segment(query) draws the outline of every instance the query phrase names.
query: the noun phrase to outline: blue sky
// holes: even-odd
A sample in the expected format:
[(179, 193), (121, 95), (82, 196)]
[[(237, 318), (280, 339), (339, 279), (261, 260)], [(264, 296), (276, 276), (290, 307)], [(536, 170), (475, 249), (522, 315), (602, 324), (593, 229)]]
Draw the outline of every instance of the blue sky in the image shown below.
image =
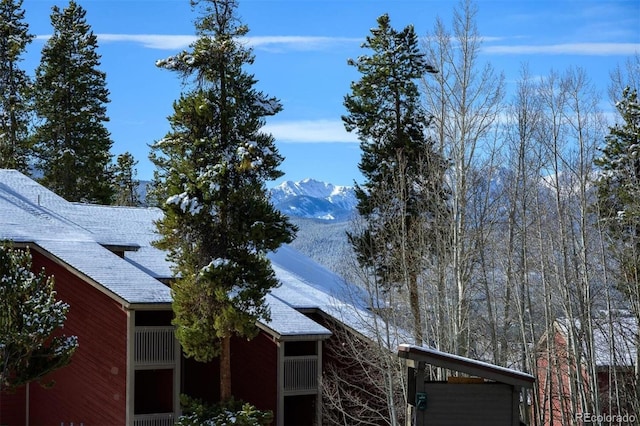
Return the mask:
[[(281, 168), (285, 175), (278, 181), (312, 178), (340, 185), (363, 181), (357, 167), (360, 155), (357, 137), (345, 131), (340, 118), (344, 112), (343, 101), (351, 82), (360, 78), (346, 60), (364, 53), (360, 45), (381, 14), (388, 13), (395, 29), (413, 24), (419, 36), (432, 32), (437, 16), (451, 29), (451, 14), (458, 0), (240, 0), (239, 16), (250, 29), (249, 36), (256, 58), (250, 70), (259, 81), (260, 89), (280, 99), (285, 110), (268, 121), (267, 128), (276, 138), (278, 148), (285, 159)], [(151, 179), (153, 166), (148, 160), (149, 144), (163, 137), (169, 128), (166, 118), (172, 113), (172, 102), (179, 97), (182, 82), (172, 73), (155, 67), (155, 62), (188, 47), (193, 38), (193, 13), (187, 0), (76, 0), (87, 12), (86, 20), (98, 36), (101, 70), (107, 73), (107, 86), (111, 93), (108, 108), (109, 122), (107, 126), (114, 141), (113, 154), (130, 151), (138, 161), (138, 178)], [(517, 81), (521, 63), (527, 63), (533, 75), (547, 75), (551, 69), (562, 72), (570, 66), (583, 67), (596, 85), (602, 89), (605, 100), (610, 71), (640, 50), (640, 1), (578, 0), (477, 0), (478, 12), (476, 20), (479, 31), (485, 39), (480, 58), (505, 74), (508, 89)], [(23, 5), (31, 33), (39, 37), (31, 44), (22, 67), (31, 73), (39, 62), (41, 49), (51, 31), (49, 15), (53, 4), (65, 7), (68, 1), (24, 0)], [(605, 102), (602, 109), (613, 109)]]

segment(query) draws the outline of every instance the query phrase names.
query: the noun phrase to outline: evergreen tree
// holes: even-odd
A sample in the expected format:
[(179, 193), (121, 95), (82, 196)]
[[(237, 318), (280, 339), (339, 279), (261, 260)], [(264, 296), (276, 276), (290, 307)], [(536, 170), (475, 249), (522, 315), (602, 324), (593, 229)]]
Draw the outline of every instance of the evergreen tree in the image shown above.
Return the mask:
[(167, 136), (153, 145), (151, 159), (157, 167), (154, 180), (155, 197), (159, 200), (165, 216), (156, 223), (161, 236), (157, 246), (168, 251), (168, 257), (175, 265), (176, 281), (173, 290), (176, 332), (186, 355), (205, 362), (220, 355), (221, 380), (220, 396), (223, 401), (231, 398), (230, 357), (230, 338), (235, 335), (250, 338), (257, 334), (256, 321), (270, 318), (264, 296), (279, 283), (265, 254), (292, 240), (296, 229), (269, 201), (265, 182), (282, 176), (278, 168), (283, 159), (278, 153), (272, 136), (261, 131), (266, 118), (282, 110), (279, 101), (255, 89), (256, 79), (243, 68), (253, 63), (253, 53), (238, 39), (249, 31), (236, 17), (237, 2), (233, 0), (203, 0), (191, 2), (201, 12), (195, 24), (198, 37), (191, 50), (158, 62), (158, 66), (177, 72), (189, 83), (188, 90), (174, 104), (174, 114), (169, 118), (171, 129)]
[(140, 206), (140, 201), (138, 193), (139, 182), (136, 178), (137, 172), (135, 168), (138, 162), (136, 161), (131, 153), (127, 152), (117, 157), (117, 161), (112, 169), (114, 192), (114, 200), (112, 204), (124, 206)]
[(27, 93), (30, 85), (30, 80), (24, 70), (20, 69), (21, 56), (25, 51), (28, 44), (33, 40), (34, 36), (28, 33), (28, 25), (24, 20), (24, 11), (22, 7), (22, 0), (0, 0), (0, 168), (7, 168), (16, 169), (22, 172), (28, 172), (29, 142), (28, 138), (29, 112), (29, 101)]
[(439, 231), (438, 225), (447, 212), (446, 203), (447, 195), (442, 183), (446, 163), (427, 134), (431, 118), (421, 105), (418, 88), (415, 81), (428, 73), (436, 73), (435, 69), (426, 63), (425, 56), (420, 50), (417, 36), (412, 25), (398, 31), (391, 27), (389, 16), (385, 14), (377, 18), (378, 27), (373, 29), (362, 47), (372, 52), (349, 62), (362, 76), (360, 80), (351, 84), (351, 93), (345, 97), (344, 103), (348, 113), (343, 119), (347, 131), (357, 131), (362, 152), (359, 168), (367, 181), (361, 186), (356, 184), (357, 210), (368, 223), (362, 232), (347, 235), (362, 266), (371, 269), (383, 289), (398, 288), (408, 292), (411, 308), (416, 344), (422, 344), (423, 328), (419, 303), (418, 280), (423, 268), (423, 260), (430, 250), (435, 250)]
[(77, 338), (73, 336), (68, 337), (61, 335), (51, 338), (52, 334), (63, 326), (68, 310), (68, 305), (55, 299), (54, 282), (53, 277), (47, 277), (43, 270), (38, 274), (31, 272), (31, 256), (28, 250), (12, 249), (0, 243), (0, 390), (13, 388), (44, 377), (48, 373), (68, 364), (77, 346)]
[(616, 106), (623, 121), (610, 128), (610, 133), (606, 136), (601, 158), (596, 159), (596, 163), (602, 170), (597, 182), (598, 190), (599, 211), (602, 218), (607, 224), (611, 234), (620, 245), (617, 245), (622, 275), (620, 282), (621, 290), (629, 296), (636, 315), (640, 318), (640, 107), (637, 96), (637, 91), (626, 88), (623, 94), (623, 98)]
[[(597, 181), (598, 197), (598, 211), (602, 219), (607, 225), (612, 243), (609, 249), (619, 266), (618, 289), (625, 295), (636, 321), (640, 324), (640, 106), (636, 89), (625, 88), (623, 92), (623, 98), (615, 105), (623, 121), (613, 126), (606, 138), (601, 157), (594, 162), (601, 168), (601, 173)], [(640, 401), (640, 369), (635, 370), (635, 401)], [(636, 353), (635, 366), (640, 365), (640, 335), (636, 334)]]
[(43, 173), (41, 183), (69, 201), (85, 201), (109, 204), (113, 195), (109, 169), (112, 141), (104, 123), (108, 121), (106, 105), (109, 101), (105, 74), (99, 70), (100, 58), (97, 52), (97, 39), (85, 19), (86, 11), (74, 1), (70, 1), (68, 7), (62, 10), (56, 6), (52, 7), (51, 21), (54, 32), (43, 48), (41, 62), (36, 71), (34, 88), (36, 113), (41, 120), (35, 132), (34, 139), (38, 160), (37, 166)]

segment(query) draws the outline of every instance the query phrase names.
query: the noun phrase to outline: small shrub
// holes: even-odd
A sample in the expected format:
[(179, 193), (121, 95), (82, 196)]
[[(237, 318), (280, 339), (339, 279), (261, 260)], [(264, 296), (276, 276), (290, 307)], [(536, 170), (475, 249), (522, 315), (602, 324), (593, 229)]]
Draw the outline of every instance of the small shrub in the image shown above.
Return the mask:
[(238, 426), (267, 426), (272, 424), (274, 414), (270, 411), (263, 411), (259, 410), (251, 404), (240, 401), (231, 400), (225, 403), (211, 404), (183, 395), (181, 397), (181, 404), (183, 408), (183, 414), (177, 421), (176, 426), (225, 426), (229, 425)]

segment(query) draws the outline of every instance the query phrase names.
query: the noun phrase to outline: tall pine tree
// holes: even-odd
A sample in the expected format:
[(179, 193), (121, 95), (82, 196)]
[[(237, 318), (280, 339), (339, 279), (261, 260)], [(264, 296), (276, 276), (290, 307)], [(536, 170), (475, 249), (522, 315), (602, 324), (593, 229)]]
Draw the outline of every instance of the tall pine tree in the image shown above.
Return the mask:
[(447, 195), (443, 185), (446, 162), (435, 149), (433, 140), (427, 135), (431, 116), (422, 108), (416, 79), (437, 71), (426, 63), (425, 56), (420, 50), (418, 38), (412, 25), (400, 31), (391, 28), (389, 15), (384, 14), (377, 19), (378, 27), (373, 29), (362, 47), (371, 51), (371, 55), (363, 55), (349, 62), (362, 76), (360, 80), (351, 84), (351, 92), (344, 101), (348, 114), (343, 119), (346, 129), (358, 133), (362, 154), (359, 168), (367, 181), (361, 186), (356, 185), (357, 209), (367, 223), (362, 232), (348, 234), (361, 266), (371, 269), (382, 289), (396, 288), (408, 292), (416, 345), (423, 342), (423, 324), (419, 299), (419, 277), (422, 272), (424, 257), (436, 248), (441, 230), (440, 225), (447, 213)]
[(117, 157), (116, 163), (112, 167), (112, 174), (114, 193), (113, 205), (126, 206), (140, 206), (140, 201), (138, 191), (140, 182), (136, 178), (137, 171), (135, 167), (138, 163), (130, 152), (126, 152)]
[(22, 7), (23, 0), (0, 0), (0, 168), (11, 168), (24, 172), (28, 172), (29, 151), (28, 128), (30, 120), (28, 91), (30, 84), (30, 80), (27, 74), (19, 66), (27, 46), (35, 37), (28, 32), (28, 25), (24, 20), (24, 11)]
[[(640, 324), (640, 106), (636, 89), (626, 88), (621, 99), (616, 106), (622, 120), (611, 128), (605, 139), (605, 145), (602, 150), (602, 156), (595, 161), (602, 170), (597, 182), (598, 198), (598, 211), (602, 219), (607, 225), (611, 243), (610, 250), (619, 267), (619, 274), (616, 287), (625, 295), (636, 321)], [(640, 369), (637, 367), (635, 373), (635, 401), (640, 401)], [(636, 334), (636, 366), (640, 365), (640, 335)]]
[(97, 51), (97, 39), (85, 19), (86, 11), (73, 0), (63, 11), (57, 5), (52, 8), (51, 21), (54, 32), (43, 48), (41, 62), (36, 70), (34, 90), (36, 112), (40, 120), (34, 136), (38, 168), (42, 173), (41, 183), (69, 201), (85, 201), (109, 204), (113, 195), (109, 172), (111, 158), (110, 149), (113, 143), (104, 123), (108, 121), (106, 105), (109, 101), (105, 73), (99, 70), (100, 57)]
[(174, 103), (174, 114), (169, 118), (171, 130), (164, 138), (153, 145), (151, 158), (157, 168), (155, 175), (156, 196), (165, 214), (157, 224), (161, 237), (156, 246), (168, 251), (168, 258), (174, 262), (177, 279), (173, 287), (176, 332), (186, 355), (205, 362), (220, 355), (220, 398), (227, 401), (231, 396), (230, 340), (233, 335), (251, 338), (257, 334), (256, 321), (270, 318), (265, 298), (270, 289), (279, 284), (265, 254), (292, 240), (296, 229), (269, 201), (265, 182), (282, 176), (278, 168), (283, 159), (278, 153), (272, 136), (261, 131), (266, 118), (282, 110), (279, 101), (257, 90), (255, 77), (243, 69), (254, 62), (252, 52), (238, 39), (249, 32), (236, 16), (237, 1), (233, 0), (202, 0), (191, 3), (201, 13), (196, 21), (197, 41), (191, 46), (192, 50), (158, 62), (158, 66), (177, 72), (189, 83), (189, 90)]
[(596, 163), (602, 170), (597, 182), (599, 209), (600, 215), (607, 224), (613, 240), (617, 242), (615, 251), (621, 267), (620, 289), (628, 296), (635, 314), (640, 322), (640, 106), (636, 91), (628, 88), (624, 90), (623, 97), (616, 105), (623, 122), (610, 127), (610, 133), (606, 136), (601, 158), (596, 159)]

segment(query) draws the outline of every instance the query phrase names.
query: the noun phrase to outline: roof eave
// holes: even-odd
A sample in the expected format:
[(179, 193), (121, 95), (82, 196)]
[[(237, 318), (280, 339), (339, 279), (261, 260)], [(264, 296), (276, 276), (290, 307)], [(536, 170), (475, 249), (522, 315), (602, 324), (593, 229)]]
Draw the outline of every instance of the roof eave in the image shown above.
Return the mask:
[(130, 303), (126, 308), (129, 310), (143, 310), (147, 311), (150, 310), (163, 311), (168, 310), (172, 310), (172, 304), (168, 302), (156, 302), (152, 303)]
[(310, 341), (325, 340), (331, 337), (332, 333), (327, 331), (327, 333), (316, 333), (284, 334), (278, 332), (272, 328), (261, 322), (257, 322), (257, 327), (264, 332), (270, 335), (274, 340), (279, 341)]

